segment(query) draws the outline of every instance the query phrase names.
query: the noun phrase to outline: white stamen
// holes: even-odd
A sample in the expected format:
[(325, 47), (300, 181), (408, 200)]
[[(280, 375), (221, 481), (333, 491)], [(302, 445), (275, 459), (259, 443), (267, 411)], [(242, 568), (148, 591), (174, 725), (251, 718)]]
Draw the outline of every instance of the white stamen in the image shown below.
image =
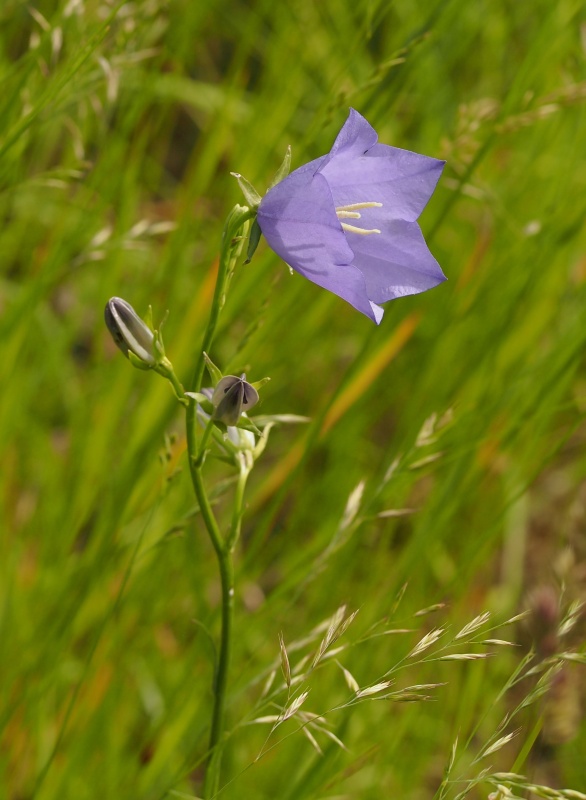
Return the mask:
[(342, 222), (341, 226), (345, 231), (362, 235), (376, 234), (380, 234), (382, 232), (378, 229), (363, 229), (347, 223)]
[[(336, 214), (339, 219), (361, 219), (361, 215), (357, 209), (364, 209), (382, 207), (383, 203), (372, 201), (361, 202), (343, 205), (336, 207)], [(382, 232), (378, 229), (364, 229), (341, 221), (341, 226), (345, 231), (361, 235), (379, 234)]]
[(384, 205), (382, 203), (369, 201), (367, 202), (363, 202), (351, 204), (344, 205), (336, 207), (336, 211), (353, 211), (351, 210), (370, 208), (377, 207), (381, 207)]

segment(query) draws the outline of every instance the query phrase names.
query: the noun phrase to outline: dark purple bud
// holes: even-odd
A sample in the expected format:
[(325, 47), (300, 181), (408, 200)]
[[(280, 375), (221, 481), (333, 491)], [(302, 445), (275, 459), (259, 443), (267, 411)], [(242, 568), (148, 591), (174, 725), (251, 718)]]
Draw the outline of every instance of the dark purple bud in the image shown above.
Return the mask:
[(124, 354), (136, 366), (142, 365), (147, 369), (155, 365), (156, 361), (153, 351), (154, 343), (154, 334), (146, 324), (136, 313), (130, 304), (120, 298), (114, 297), (109, 300), (105, 308), (105, 323), (115, 343)]
[(212, 403), (214, 407), (213, 419), (222, 422), (228, 426), (235, 426), (243, 412), (250, 410), (258, 401), (259, 397), (255, 388), (247, 381), (244, 373), (241, 377), (231, 376), (226, 376), (221, 379), (215, 388), (212, 398)]

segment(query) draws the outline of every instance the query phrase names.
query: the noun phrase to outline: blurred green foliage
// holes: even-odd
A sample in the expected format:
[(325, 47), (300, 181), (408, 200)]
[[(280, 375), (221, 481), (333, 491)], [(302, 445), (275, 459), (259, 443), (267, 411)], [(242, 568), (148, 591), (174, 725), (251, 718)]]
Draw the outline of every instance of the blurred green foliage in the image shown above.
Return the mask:
[[(212, 357), (227, 373), (245, 369), (252, 380), (271, 375), (259, 412), (310, 415), (311, 424), (276, 429), (251, 481), (238, 578), (237, 630), (228, 713), (232, 733), (226, 758), (226, 798), (432, 797), (439, 785), (455, 739), (460, 736), (454, 773), (471, 780), (487, 765), (584, 792), (583, 666), (571, 665), (522, 719), (522, 732), (485, 761), (471, 763), (519, 696), (495, 698), (526, 650), (543, 651), (539, 624), (497, 634), (523, 643), (484, 662), (422, 664), (407, 670), (404, 685), (447, 681), (432, 703), (369, 702), (326, 716), (348, 751), (322, 735), (320, 756), (292, 719), (267, 738), (271, 725), (242, 725), (256, 717), (264, 679), (279, 664), (279, 631), (287, 644), (302, 638), (343, 604), (361, 612), (343, 637), (354, 644), (338, 658), (362, 686), (374, 683), (435, 625), (457, 629), (487, 609), (503, 620), (533, 602), (536, 618), (559, 610), (533, 600), (552, 586), (562, 608), (584, 596), (586, 259), (585, 212), (586, 17), (579, 0), (525, 3), (395, 0), (254, 1), (166, 0), (5, 0), (0, 11), (0, 450), (2, 457), (0, 592), (1, 636), (0, 795), (11, 800), (194, 797), (198, 791), (210, 712), (213, 645), (219, 621), (215, 559), (193, 508), (179, 408), (165, 382), (130, 368), (109, 340), (101, 310), (113, 294), (160, 318), (170, 309), (164, 340), (178, 373), (187, 381), (207, 316), (223, 219), (240, 197), (233, 170), (264, 190), (291, 143), (294, 168), (327, 151), (352, 104), (376, 127), (382, 141), (448, 160), (443, 179), (420, 223), (449, 281), (430, 293), (390, 303), (379, 329), (337, 298), (294, 276), (262, 243), (252, 263), (238, 268)], [(316, 675), (306, 709), (320, 714), (348, 698), (344, 675), (333, 663)], [(559, 648), (583, 648), (584, 633), (578, 622)], [(380, 623), (415, 632), (371, 637), (368, 632)], [(229, 492), (216, 506), (222, 520), (230, 513)], [(220, 463), (212, 466), (212, 482), (227, 476)], [(447, 606), (414, 618), (415, 611), (440, 603)], [(415, 513), (378, 516), (401, 508)]]

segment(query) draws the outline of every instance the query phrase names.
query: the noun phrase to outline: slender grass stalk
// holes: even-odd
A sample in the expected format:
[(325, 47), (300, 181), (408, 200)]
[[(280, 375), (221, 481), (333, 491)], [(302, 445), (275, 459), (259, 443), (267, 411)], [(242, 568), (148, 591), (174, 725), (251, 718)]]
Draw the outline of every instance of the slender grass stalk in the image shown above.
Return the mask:
[(95, 654), (109, 623), (118, 612), (124, 596), (146, 532), (151, 519), (156, 509), (155, 505), (147, 523), (143, 527), (141, 533), (137, 538), (130, 558), (126, 566), (119, 589), (113, 602), (99, 625), (96, 635), (87, 653), (80, 676), (71, 694), (64, 713), (63, 718), (50, 753), (38, 775), (30, 798), (37, 797), (41, 791), (50, 770), (61, 748), (70, 720), (87, 677)]
[[(186, 434), (190, 472), (193, 486), (203, 521), (215, 551), (218, 563), (221, 585), (221, 628), (219, 654), (215, 672), (213, 689), (214, 699), (207, 765), (204, 786), (204, 798), (215, 796), (219, 786), (222, 752), (222, 739), (224, 728), (226, 692), (231, 650), (234, 602), (234, 571), (232, 553), (239, 532), (242, 513), (244, 487), (247, 475), (239, 478), (231, 527), (228, 537), (223, 537), (208, 497), (203, 478), (202, 470), (207, 442), (211, 431), (211, 424), (207, 425), (198, 447), (196, 431), (196, 402), (192, 397), (186, 409)], [(198, 393), (201, 389), (205, 364), (204, 355), (212, 345), (219, 317), (225, 303), (226, 295), (248, 228), (248, 222), (255, 212), (247, 207), (236, 205), (229, 214), (224, 227), (216, 284), (210, 315), (196, 363), (191, 389)]]

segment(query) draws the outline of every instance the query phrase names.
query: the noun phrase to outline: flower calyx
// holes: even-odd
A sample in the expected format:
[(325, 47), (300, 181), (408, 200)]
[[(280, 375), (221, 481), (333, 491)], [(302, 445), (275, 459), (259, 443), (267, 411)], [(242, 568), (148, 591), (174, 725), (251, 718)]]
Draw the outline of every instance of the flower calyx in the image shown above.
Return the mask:
[[(261, 196), (249, 181), (240, 174), (232, 171), (230, 174), (237, 179), (239, 186), (243, 193), (249, 207), (256, 212), (262, 200)], [(248, 239), (247, 255), (244, 263), (249, 264), (257, 248), (261, 238), (262, 232), (255, 213)], [(280, 182), (289, 175), (291, 164), (291, 146), (288, 145), (284, 159), (272, 180), (267, 190), (269, 191)]]

